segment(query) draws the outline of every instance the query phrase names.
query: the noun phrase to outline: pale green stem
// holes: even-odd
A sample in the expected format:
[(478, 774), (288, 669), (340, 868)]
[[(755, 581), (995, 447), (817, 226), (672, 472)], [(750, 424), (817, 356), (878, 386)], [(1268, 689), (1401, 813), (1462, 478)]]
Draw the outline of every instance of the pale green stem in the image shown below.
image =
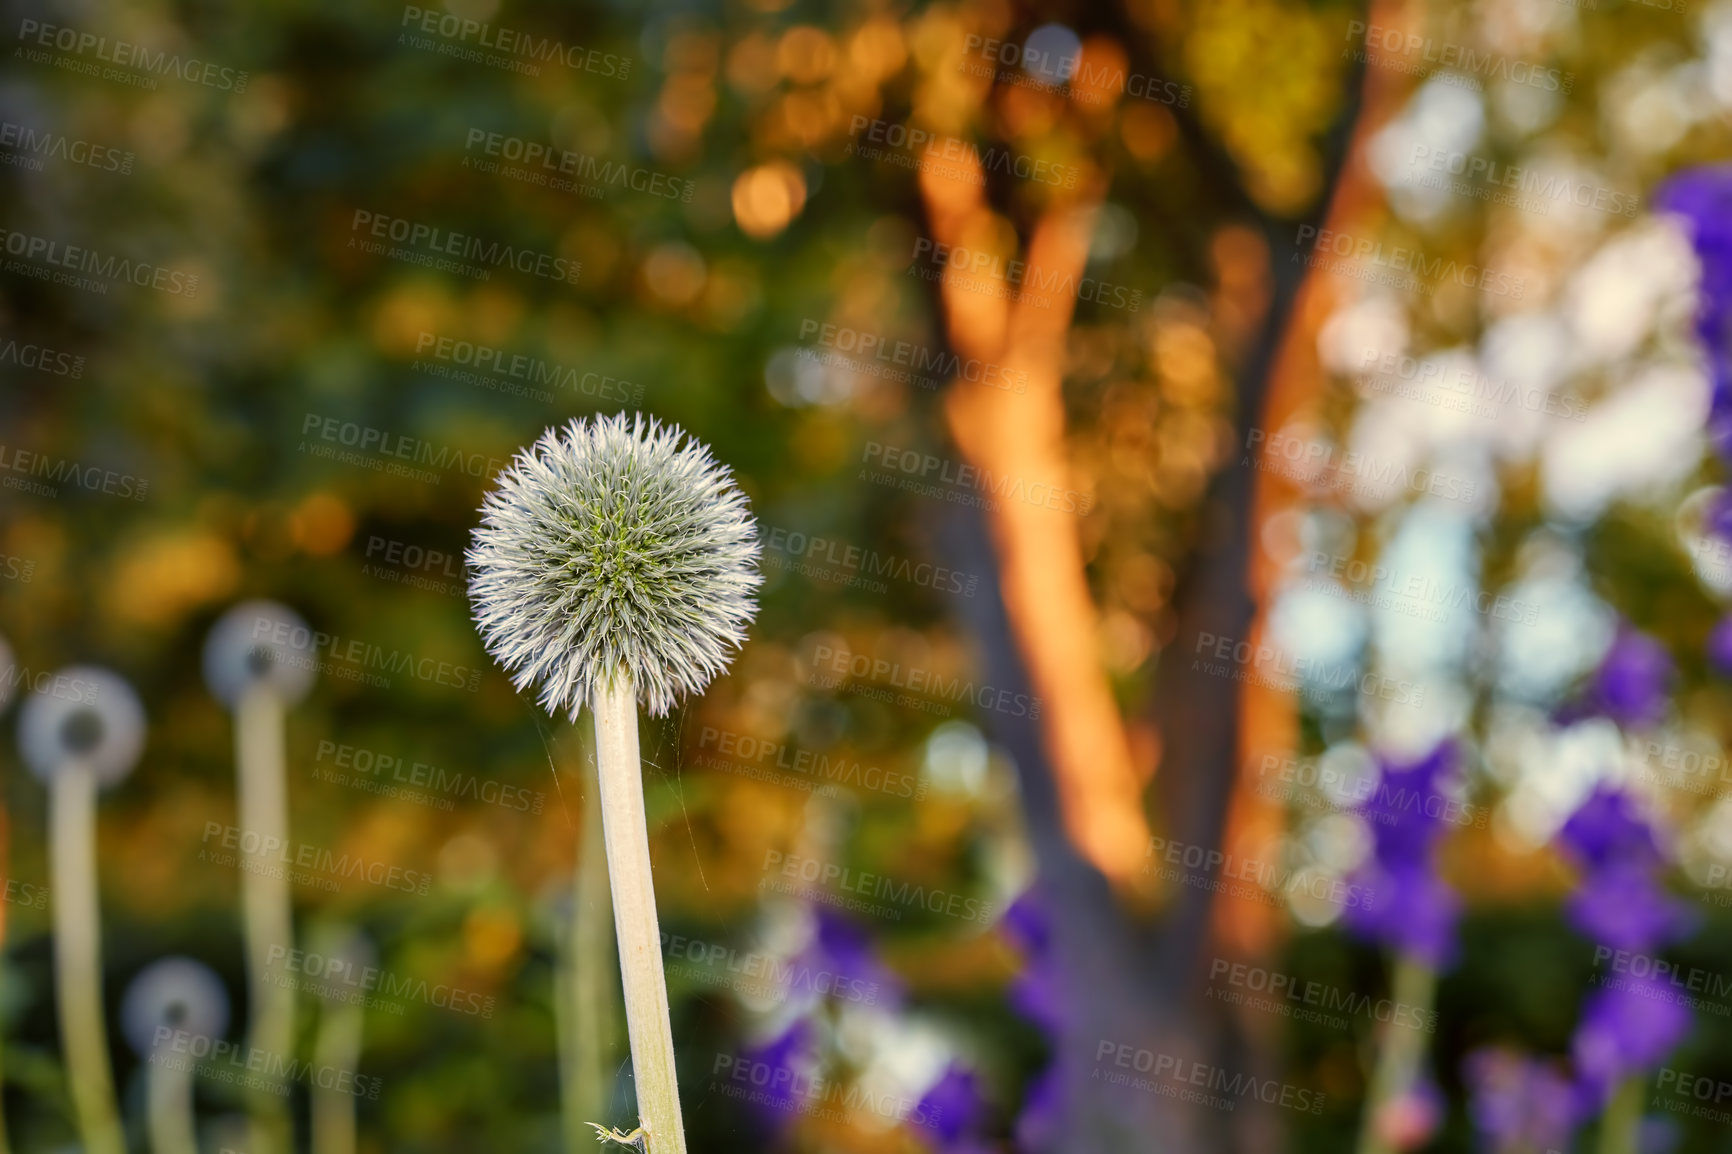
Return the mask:
[[(1392, 1148), (1378, 1133), (1379, 1114), (1390, 1103), (1411, 1091), (1415, 1085), (1426, 1049), (1426, 1035), (1418, 1026), (1397, 1022), (1394, 1015), (1385, 1029), (1365, 1103), (1357, 1154), (1393, 1154)], [(1411, 1008), (1405, 1016), (1410, 1021), (1430, 1021), (1436, 990), (1436, 977), (1431, 967), (1398, 955), (1392, 977), (1392, 998), (1399, 1005)]]
[(50, 788), (50, 839), (57, 996), (62, 1042), (74, 1106), (86, 1154), (124, 1154), (125, 1147), (116, 1105), (103, 1012), (100, 925), (95, 856), (95, 811), (97, 784), (91, 769), (79, 760), (60, 765)]
[(560, 963), (556, 987), (559, 1047), (564, 1085), (564, 1118), (568, 1152), (586, 1154), (595, 1148), (596, 1137), (590, 1122), (604, 1114), (607, 1106), (610, 1059), (615, 1037), (614, 989), (610, 977), (614, 953), (607, 862), (601, 807), (596, 790), (594, 734), (580, 729), (587, 800), (583, 807), (583, 826), (574, 874), (571, 916), (561, 927)]
[(634, 686), (624, 674), (595, 689), (592, 702), (598, 757), (599, 792), (640, 1126), (648, 1133), (648, 1154), (682, 1154), (686, 1152), (649, 851)]
[[(356, 1096), (341, 1083), (334, 1081), (328, 1087), (316, 1078), (311, 1091), (312, 1154), (355, 1154), (357, 1143)], [(363, 1037), (364, 1009), (361, 1003), (336, 1000), (325, 1002), (320, 1013), (320, 1026), (315, 1045), (314, 1062), (317, 1069), (354, 1072), (358, 1067)]]
[[(248, 1042), (255, 1052), (267, 1054), (266, 1068), (283, 1066), (293, 1057), (295, 997), (292, 985), (272, 981), (268, 963), (272, 948), (285, 949), (294, 946), (288, 874), (281, 860), (287, 849), (287, 795), (284, 767), (283, 705), (280, 697), (266, 685), (255, 685), (244, 693), (236, 710), (236, 749), (238, 772), (238, 809), (244, 857), (241, 880), (251, 1012)], [(285, 1096), (261, 1085), (251, 1093), (252, 1138), (250, 1154), (289, 1154), (294, 1139)]]
[(1597, 1154), (1637, 1154), (1640, 1126), (1644, 1110), (1644, 1081), (1639, 1075), (1626, 1080), (1617, 1090), (1602, 1116)]
[[(0, 798), (0, 888), (9, 881), (10, 852), (9, 815), (4, 800)], [(0, 1033), (0, 1154), (11, 1154), (4, 1111), (4, 1036)], [(6, 938), (7, 915), (0, 913), (0, 969), (5, 965), (4, 947)]]
[(146, 1066), (147, 1124), (153, 1154), (198, 1154), (195, 1127), (193, 1067), (167, 1053), (160, 1053)]

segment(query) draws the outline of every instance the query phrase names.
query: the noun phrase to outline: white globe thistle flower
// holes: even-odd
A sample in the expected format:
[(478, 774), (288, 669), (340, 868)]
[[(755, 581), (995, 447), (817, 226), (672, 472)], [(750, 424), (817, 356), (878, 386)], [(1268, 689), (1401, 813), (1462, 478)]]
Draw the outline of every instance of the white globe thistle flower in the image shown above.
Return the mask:
[(167, 1029), (209, 1038), (221, 1038), (229, 1025), (229, 1001), (226, 988), (218, 975), (203, 963), (184, 956), (163, 957), (139, 972), (128, 986), (121, 1005), (121, 1025), (128, 1042), (138, 1055), (147, 1059), (162, 1042), (160, 1031)]
[(176, 1046), (185, 1047), (189, 1038), (200, 1039), (220, 1041), (228, 1025), (229, 999), (221, 979), (210, 968), (192, 958), (176, 956), (160, 959), (137, 974), (129, 985), (121, 1005), (121, 1024), (128, 1042), (145, 1062), (146, 1118), (150, 1149), (156, 1154), (195, 1154), (198, 1149), (193, 1066), (158, 1060)]
[(72, 693), (39, 692), (29, 695), (21, 709), (17, 735), (21, 756), (35, 777), (47, 784), (70, 763), (82, 760), (100, 786), (114, 786), (131, 772), (142, 750), (147, 730), (144, 709), (130, 685), (115, 673), (98, 667), (82, 666), (63, 669), (53, 679), (56, 687), (72, 686)]
[(115, 1099), (102, 997), (101, 933), (96, 868), (96, 808), (99, 789), (117, 784), (133, 770), (147, 735), (144, 709), (133, 690), (119, 675), (98, 667), (78, 666), (57, 672), (48, 692), (33, 692), (22, 705), (18, 727), (19, 750), (32, 773), (49, 788), (48, 839), (52, 893), (56, 997), (62, 1048), (82, 1148), (92, 1154), (125, 1154), (126, 1144)]
[[(203, 672), (212, 694), (233, 710), (247, 690), (261, 684), (269, 687), (288, 703), (298, 702), (310, 691), (314, 677), (305, 639), (296, 648), (293, 638), (311, 639), (311, 631), (304, 619), (291, 609), (276, 602), (262, 599), (245, 601), (230, 608), (210, 629), (203, 652)], [(288, 644), (274, 639), (285, 635), (292, 640)]]
[(757, 536), (744, 496), (707, 448), (676, 427), (637, 415), (629, 424), (622, 414), (548, 430), (532, 447), (519, 452), (482, 504), (482, 523), (467, 556), (475, 617), (488, 651), (511, 675), (519, 691), (537, 684), (542, 707), (575, 717), (586, 700), (624, 673), (651, 715), (664, 716), (678, 698), (700, 691), (725, 668), (755, 611)]

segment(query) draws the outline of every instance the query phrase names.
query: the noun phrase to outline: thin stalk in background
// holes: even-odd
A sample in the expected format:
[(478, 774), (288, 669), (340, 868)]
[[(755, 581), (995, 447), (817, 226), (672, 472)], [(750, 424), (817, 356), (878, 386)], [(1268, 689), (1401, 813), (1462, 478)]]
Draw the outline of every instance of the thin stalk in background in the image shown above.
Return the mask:
[(104, 1014), (95, 806), (99, 789), (117, 784), (131, 772), (143, 748), (146, 724), (143, 708), (130, 686), (116, 674), (96, 667), (73, 667), (57, 672), (49, 692), (32, 693), (22, 708), (18, 728), (19, 749), (31, 771), (49, 790), (49, 837), (56, 996), (65, 1069), (85, 1154), (126, 1154), (117, 1105)]
[[(273, 947), (290, 948), (294, 940), (288, 874), (273, 863), (273, 854), (287, 845), (287, 795), (284, 777), (283, 704), (274, 689), (256, 685), (244, 692), (236, 712), (236, 754), (238, 770), (238, 811), (243, 853), (251, 859), (241, 878), (251, 1017), (248, 1035), (248, 1046), (282, 1063), (294, 1052), (294, 987), (272, 981), (268, 961)], [(292, 1128), (286, 1096), (264, 1076), (250, 1094), (254, 1149), (260, 1154), (285, 1154), (292, 1149)]]
[(100, 927), (95, 858), (95, 819), (96, 779), (87, 763), (76, 761), (63, 764), (51, 787), (49, 822), (57, 1005), (67, 1072), (81, 1136), (89, 1154), (124, 1154), (125, 1148), (115, 1098), (103, 1012)]
[[(248, 1046), (269, 1055), (272, 1066), (287, 1065), (295, 1055), (295, 991), (292, 984), (273, 982), (268, 963), (273, 952), (295, 947), (289, 879), (273, 859), (289, 845), (284, 729), (287, 706), (309, 692), (314, 674), (307, 653), (293, 649), (292, 640), (313, 635), (305, 620), (285, 606), (263, 599), (233, 605), (214, 625), (207, 636), (203, 656), (204, 677), (211, 692), (233, 711), (241, 853), (248, 859), (240, 877), (249, 993)], [(291, 1154), (295, 1134), (282, 1081), (267, 1074), (259, 1076), (249, 1096), (251, 1123), (250, 1154)]]
[[(316, 1069), (353, 1072), (357, 1070), (362, 1047), (365, 1012), (363, 1004), (338, 998), (326, 1000), (321, 1007), (313, 1059)], [(337, 1083), (327, 1085), (315, 1081), (311, 1091), (311, 1129), (313, 1154), (355, 1154), (357, 1145), (356, 1095), (353, 1089)]]
[[(1389, 1139), (1382, 1124), (1385, 1110), (1414, 1091), (1427, 1047), (1425, 1030), (1393, 1016), (1384, 1030), (1366, 1100), (1358, 1146), (1358, 1154), (1394, 1154), (1397, 1148)], [(1430, 1020), (1436, 994), (1436, 973), (1430, 966), (1398, 953), (1393, 973), (1391, 998), (1397, 1006), (1411, 1007), (1410, 1018), (1419, 1023)]]
[(1640, 1074), (1628, 1078), (1620, 1085), (1602, 1115), (1597, 1149), (1599, 1154), (1638, 1154), (1640, 1130), (1644, 1112), (1645, 1080)]
[(194, 1090), (196, 1065), (175, 1039), (194, 1038), (219, 1039), (225, 1036), (229, 1019), (228, 993), (220, 977), (205, 964), (189, 957), (175, 956), (160, 959), (138, 973), (129, 985), (121, 1006), (121, 1031), (142, 1061), (146, 1106), (146, 1128), (152, 1154), (198, 1154)]

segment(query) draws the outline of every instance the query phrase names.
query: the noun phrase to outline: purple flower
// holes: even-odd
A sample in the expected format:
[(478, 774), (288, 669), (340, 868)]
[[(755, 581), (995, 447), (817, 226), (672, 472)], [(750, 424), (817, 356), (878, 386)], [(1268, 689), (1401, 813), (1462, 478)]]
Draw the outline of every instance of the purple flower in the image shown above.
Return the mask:
[(1628, 627), (1621, 627), (1595, 676), (1592, 695), (1599, 710), (1621, 724), (1632, 726), (1649, 725), (1661, 719), (1665, 713), (1673, 670), (1671, 658), (1663, 646), (1647, 635)]
[(1732, 540), (1732, 490), (1723, 490), (1708, 504), (1702, 526), (1704, 533), (1727, 540)]
[(1591, 940), (1619, 950), (1647, 951), (1685, 935), (1695, 924), (1692, 908), (1672, 899), (1655, 878), (1651, 865), (1631, 860), (1615, 860), (1590, 871), (1565, 907), (1570, 923)]
[(937, 1138), (938, 1149), (946, 1154), (959, 1154), (976, 1148), (974, 1140), (987, 1115), (986, 1104), (980, 1093), (976, 1075), (953, 1062), (921, 1099), (912, 1115), (918, 1124)]
[(1383, 761), (1378, 790), (1358, 808), (1373, 834), (1374, 853), (1354, 877), (1363, 899), (1345, 909), (1345, 922), (1352, 931), (1436, 969), (1453, 959), (1460, 903), (1455, 894), (1435, 875), (1435, 848), (1451, 805), (1443, 783), (1454, 773), (1459, 751), (1454, 741), (1444, 741), (1415, 763)]
[(1031, 1080), (1024, 1094), (1022, 1111), (1015, 1122), (1016, 1147), (1023, 1151), (1046, 1151), (1054, 1148), (1062, 1125), (1063, 1101), (1061, 1080), (1058, 1067), (1054, 1063)]
[(1719, 621), (1709, 635), (1706, 646), (1706, 655), (1709, 665), (1722, 676), (1732, 676), (1732, 613)]
[(789, 1087), (787, 1091), (779, 1093), (767, 1088), (747, 1099), (752, 1110), (769, 1129), (779, 1130), (789, 1124), (804, 1106), (802, 1091), (811, 1087), (808, 1065), (816, 1049), (815, 1031), (807, 1019), (798, 1019), (787, 1031), (759, 1046), (746, 1047), (741, 1054), (742, 1059), (755, 1064), (753, 1068), (765, 1071), (771, 1086)]
[(1456, 894), (1438, 878), (1429, 863), (1402, 862), (1391, 868), (1376, 863), (1355, 875), (1365, 900), (1345, 908), (1345, 921), (1349, 929), (1435, 970), (1453, 962), (1456, 951), (1455, 932), (1462, 904)]
[(1570, 1136), (1586, 1115), (1579, 1094), (1572, 1082), (1553, 1066), (1503, 1048), (1476, 1050), (1465, 1059), (1463, 1072), (1470, 1091), (1470, 1114), (1477, 1130), (1488, 1139), (1493, 1148), (1500, 1151), (1567, 1149)]
[(1453, 741), (1444, 741), (1415, 763), (1382, 760), (1378, 790), (1358, 808), (1372, 831), (1378, 860), (1387, 866), (1415, 864), (1428, 860), (1451, 807), (1443, 782), (1455, 772), (1458, 749)]
[(899, 1004), (903, 998), (904, 988), (899, 978), (877, 958), (871, 936), (866, 930), (843, 915), (825, 906), (815, 906), (816, 934), (801, 956), (795, 973), (828, 974), (842, 981), (860, 983), (852, 988), (865, 990), (861, 998), (871, 1004)]
[(1050, 926), (1046, 915), (1031, 889), (1018, 898), (1006, 911), (999, 924), (1000, 931), (1016, 945), (1024, 958), (1024, 968), (1011, 983), (1008, 993), (1009, 1002), (1021, 1015), (1050, 1035), (1059, 1034), (1065, 1019), (1062, 975), (1050, 945)]
[(1602, 1105), (1621, 1081), (1662, 1061), (1689, 1032), (1692, 1018), (1687, 1007), (1679, 1003), (1665, 984), (1652, 978), (1627, 977), (1597, 991), (1589, 1000), (1573, 1040), (1573, 1051), (1579, 1078), (1595, 1106)]
[(1698, 333), (1713, 360), (1720, 361), (1728, 352), (1729, 321), (1732, 317), (1732, 166), (1722, 165), (1685, 170), (1662, 185), (1655, 198), (1657, 208), (1683, 216), (1687, 220), (1701, 267), (1701, 300), (1697, 321)]
[(1563, 825), (1558, 838), (1560, 844), (1584, 869), (1618, 862), (1633, 862), (1658, 868), (1664, 860), (1652, 827), (1638, 812), (1629, 794), (1602, 783)]
[(1050, 930), (1049, 919), (1036, 896), (1034, 888), (1029, 888), (1007, 907), (999, 923), (1000, 931), (1029, 958), (1044, 956), (1050, 951)]
[[(999, 924), (1000, 931), (1023, 955), (1023, 969), (1011, 983), (1008, 993), (1010, 1004), (1051, 1039), (1061, 1033), (1066, 1019), (1063, 975), (1053, 948), (1049, 917), (1032, 886), (1007, 908)], [(1016, 1144), (1021, 1150), (1045, 1150), (1053, 1148), (1059, 1137), (1063, 1106), (1061, 1072), (1055, 1062), (1031, 1079), (1024, 1093), (1023, 1106), (1015, 1124)]]

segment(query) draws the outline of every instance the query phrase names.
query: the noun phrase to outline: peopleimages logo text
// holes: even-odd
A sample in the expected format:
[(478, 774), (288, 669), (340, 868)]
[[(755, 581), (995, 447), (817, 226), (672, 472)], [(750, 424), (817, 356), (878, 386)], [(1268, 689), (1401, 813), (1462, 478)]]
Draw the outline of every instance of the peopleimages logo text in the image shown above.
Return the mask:
[[(523, 166), (519, 173), (506, 173), (529, 183), (551, 187), (558, 191), (582, 192), (589, 188), (602, 190), (614, 186), (657, 198), (690, 202), (695, 191), (695, 182), (651, 170), (614, 161), (600, 160), (593, 156), (511, 135), (471, 127), (466, 133), (465, 154), (478, 151), (484, 156)], [(492, 161), (473, 161), (479, 171), (492, 171), (478, 167)], [(465, 156), (465, 164), (470, 166), (474, 158)]]
[(581, 262), (499, 242), (365, 209), (355, 209), (350, 229), (379, 241), (389, 241), (436, 256), (449, 257), (475, 262), (479, 267), (509, 268), (523, 274), (566, 283), (577, 283), (581, 269)]
[(1581, 208), (1634, 218), (1640, 207), (1640, 197), (1587, 183), (1556, 172), (1544, 173), (1533, 167), (1501, 163), (1494, 159), (1458, 151), (1436, 149), (1424, 144), (1415, 144), (1409, 162), (1410, 168), (1425, 168), (1434, 173), (1463, 177), (1468, 181), (1519, 191), (1553, 202), (1565, 200)]
[[(1335, 257), (1352, 260), (1377, 271), (1412, 275), (1420, 281), (1431, 283), (1454, 283), (1517, 300), (1523, 299), (1526, 281), (1506, 273), (1437, 256), (1428, 258), (1422, 250), (1397, 247), (1387, 248), (1377, 239), (1305, 224), (1298, 227), (1295, 242), (1298, 250), (1291, 255), (1293, 261), (1329, 269), (1328, 258)], [(1310, 256), (1302, 253), (1309, 246)]]
[(1503, 81), (1568, 95), (1573, 91), (1574, 74), (1510, 58), (1499, 53), (1478, 50), (1469, 46), (1352, 19), (1347, 25), (1346, 40), (1361, 38), (1370, 63), (1382, 63), (1383, 55), (1413, 57), (1421, 64), (1458, 71), (1481, 80), (1489, 79)]
[(936, 161), (973, 161), (983, 173), (998, 173), (1033, 182), (1067, 188), (1077, 188), (1080, 172), (1075, 166), (1058, 164), (990, 146), (984, 149), (960, 138), (861, 115), (851, 117), (849, 133), (855, 139), (847, 150), (869, 159), (876, 158), (878, 150), (870, 148), (861, 141), (905, 152), (911, 157)]
[(159, 77), (173, 75), (185, 81), (220, 90), (240, 93), (246, 90), (249, 73), (162, 50), (153, 51), (143, 45), (110, 38), (71, 27), (22, 19), (18, 34), (20, 43), (91, 58), (123, 68), (133, 69)]
[[(799, 334), (801, 341), (816, 337), (819, 344), (847, 355), (849, 367), (866, 372), (874, 361), (906, 367), (924, 388), (926, 379), (930, 379), (935, 385), (947, 380), (958, 379), (1018, 394), (1026, 393), (1027, 375), (1025, 370), (1008, 370), (1000, 365), (975, 358), (963, 358), (947, 349), (887, 338), (867, 331), (806, 318), (802, 320)], [(931, 374), (930, 378), (924, 378), (919, 374)]]
[(461, 50), (441, 51), (444, 55), (486, 63), (506, 62), (516, 65), (512, 70), (531, 75), (539, 75), (538, 63), (556, 63), (574, 71), (582, 71), (609, 78), (624, 79), (629, 76), (632, 62), (629, 58), (502, 26), (457, 16), (446, 12), (414, 6), (405, 6), (399, 28), (448, 40), (452, 47), (473, 44), (476, 49), (497, 53), (498, 57), (485, 57), (480, 52), (468, 53)]
[[(199, 276), (152, 263), (100, 252), (90, 248), (28, 233), (0, 228), (0, 250), (22, 261), (83, 274), (99, 280), (67, 279), (68, 274), (62, 273), (53, 278), (54, 283), (66, 283), (87, 291), (107, 292), (100, 280), (129, 283), (178, 296), (195, 297), (199, 287)], [(8, 266), (8, 271), (22, 271)]]

